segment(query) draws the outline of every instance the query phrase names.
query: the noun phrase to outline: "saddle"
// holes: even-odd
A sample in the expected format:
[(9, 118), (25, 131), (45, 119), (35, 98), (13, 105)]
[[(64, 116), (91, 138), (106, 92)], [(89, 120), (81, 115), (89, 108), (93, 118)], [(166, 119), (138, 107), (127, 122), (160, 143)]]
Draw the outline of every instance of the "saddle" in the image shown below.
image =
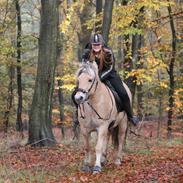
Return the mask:
[(115, 99), (116, 104), (118, 112), (122, 112), (124, 110), (123, 107), (122, 102), (119, 96), (113, 87), (108, 80), (105, 80), (104, 83), (107, 87), (108, 86), (112, 93)]

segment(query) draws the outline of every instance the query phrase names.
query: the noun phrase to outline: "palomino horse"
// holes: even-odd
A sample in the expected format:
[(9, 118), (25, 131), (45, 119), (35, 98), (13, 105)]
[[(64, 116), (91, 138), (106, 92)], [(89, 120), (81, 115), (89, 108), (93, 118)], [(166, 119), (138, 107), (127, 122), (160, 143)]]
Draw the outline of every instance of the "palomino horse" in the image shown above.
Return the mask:
[[(78, 119), (80, 124), (81, 132), (84, 138), (84, 145), (86, 153), (85, 156), (83, 167), (82, 166), (83, 171), (90, 171), (91, 157), (91, 149), (89, 143), (89, 136), (92, 131), (97, 131), (97, 143), (95, 149), (96, 155), (96, 159), (95, 164), (93, 168), (93, 173), (101, 172), (101, 165), (105, 160), (108, 141), (110, 133), (112, 133), (113, 140), (116, 145), (116, 152), (115, 159), (114, 163), (118, 165), (121, 164), (122, 149), (124, 144), (127, 127), (127, 116), (125, 112), (118, 112), (115, 102), (115, 99), (112, 93), (108, 87), (100, 81), (98, 74), (98, 67), (96, 62), (89, 62), (87, 63), (83, 63), (77, 72), (78, 88), (75, 95), (75, 100), (78, 104)], [(124, 85), (128, 93), (131, 99), (130, 91), (124, 83)]]

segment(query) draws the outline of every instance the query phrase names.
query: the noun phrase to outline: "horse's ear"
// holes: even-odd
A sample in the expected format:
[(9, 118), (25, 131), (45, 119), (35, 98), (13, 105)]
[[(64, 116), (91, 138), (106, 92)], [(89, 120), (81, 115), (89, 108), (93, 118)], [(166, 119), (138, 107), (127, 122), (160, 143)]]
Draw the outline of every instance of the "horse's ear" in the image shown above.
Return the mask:
[(85, 61), (81, 63), (81, 66), (85, 67), (86, 66), (90, 64), (90, 61), (88, 60), (86, 61), (85, 59)]

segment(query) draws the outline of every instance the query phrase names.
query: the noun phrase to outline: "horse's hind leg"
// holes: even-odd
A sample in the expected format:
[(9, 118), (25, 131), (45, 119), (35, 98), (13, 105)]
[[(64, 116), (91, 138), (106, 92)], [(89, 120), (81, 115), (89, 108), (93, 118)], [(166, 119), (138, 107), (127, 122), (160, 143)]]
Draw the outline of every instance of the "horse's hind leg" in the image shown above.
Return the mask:
[(96, 158), (95, 165), (93, 171), (93, 173), (97, 173), (101, 172), (101, 165), (102, 155), (106, 149), (107, 144), (108, 130), (108, 129), (105, 125), (105, 127), (103, 126), (99, 128), (98, 131), (98, 135), (96, 149)]
[(121, 164), (122, 154), (123, 149), (125, 144), (126, 135), (127, 125), (127, 116), (126, 115), (122, 117), (119, 123), (119, 130), (118, 135), (119, 145), (117, 151), (116, 158), (114, 162), (116, 165), (120, 165)]
[(84, 163), (82, 167), (82, 171), (86, 172), (90, 172), (91, 171), (90, 167), (91, 161), (91, 152), (89, 142), (89, 132), (88, 134), (87, 132), (83, 134), (84, 140), (85, 155)]

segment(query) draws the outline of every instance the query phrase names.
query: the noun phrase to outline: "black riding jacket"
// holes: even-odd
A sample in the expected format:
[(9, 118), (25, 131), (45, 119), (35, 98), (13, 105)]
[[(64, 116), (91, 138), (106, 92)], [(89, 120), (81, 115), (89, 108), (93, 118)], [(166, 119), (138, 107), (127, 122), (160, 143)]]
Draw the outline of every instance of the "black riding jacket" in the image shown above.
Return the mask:
[[(116, 73), (115, 68), (115, 59), (112, 51), (109, 47), (105, 46), (103, 46), (104, 54), (105, 54), (104, 57), (105, 59), (104, 64), (102, 69), (99, 73), (100, 79), (103, 81), (109, 77), (110, 75), (110, 77), (114, 77), (115, 73)], [(82, 58), (82, 62), (90, 61), (90, 54), (92, 49), (91, 44), (87, 44), (87, 45), (84, 50), (83, 53)], [(99, 58), (95, 57), (95, 60), (98, 65), (99, 65), (100, 61)]]

